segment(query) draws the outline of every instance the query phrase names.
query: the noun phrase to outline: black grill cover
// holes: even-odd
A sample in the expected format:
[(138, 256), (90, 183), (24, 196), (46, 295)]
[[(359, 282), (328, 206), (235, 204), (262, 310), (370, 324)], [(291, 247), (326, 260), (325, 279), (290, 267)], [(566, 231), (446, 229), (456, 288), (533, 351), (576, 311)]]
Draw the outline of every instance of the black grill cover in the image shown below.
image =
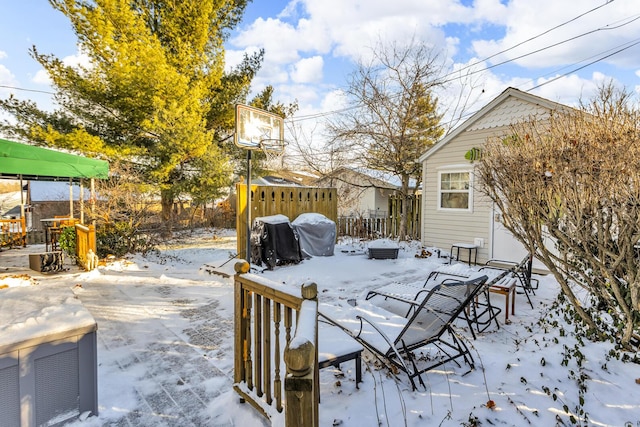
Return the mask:
[(260, 265), (265, 264), (268, 269), (272, 269), (277, 265), (282, 265), (291, 263), (298, 264), (302, 259), (299, 245), (298, 236), (285, 215), (274, 215), (266, 217), (259, 217), (254, 220), (251, 236), (251, 260), (253, 264)]

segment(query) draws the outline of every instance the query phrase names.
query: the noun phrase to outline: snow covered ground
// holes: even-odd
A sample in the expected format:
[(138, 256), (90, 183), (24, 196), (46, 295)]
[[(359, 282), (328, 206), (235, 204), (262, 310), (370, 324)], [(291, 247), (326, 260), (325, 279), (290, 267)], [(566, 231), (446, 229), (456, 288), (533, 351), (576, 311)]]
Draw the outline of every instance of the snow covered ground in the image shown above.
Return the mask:
[[(209, 273), (210, 266), (219, 267), (236, 252), (235, 233), (217, 230), (200, 230), (174, 239), (157, 254), (116, 260), (91, 272), (83, 272), (71, 266), (68, 272), (45, 275), (28, 270), (27, 252), (42, 252), (41, 246), (0, 251), (0, 287), (29, 286), (41, 294), (51, 290), (73, 292), (98, 322), (99, 415), (68, 424), (75, 427), (114, 426), (268, 426), (249, 404), (241, 404), (233, 388), (233, 279)], [(574, 324), (569, 324), (554, 303), (559, 288), (552, 278), (541, 276), (539, 289), (533, 297), (533, 310), (519, 293), (511, 323), (489, 329), (474, 340), (461, 322), (460, 334), (466, 338), (476, 361), (476, 369), (466, 375), (467, 367), (448, 364), (425, 375), (426, 389), (413, 392), (405, 375), (392, 376), (364, 354), (363, 381), (356, 389), (353, 362), (344, 363), (341, 371), (330, 367), (321, 371), (320, 426), (473, 426), (477, 425), (532, 426), (574, 425), (571, 414), (580, 425), (607, 426), (640, 426), (640, 370), (637, 364), (622, 362), (611, 344), (576, 340)], [(310, 280), (318, 284), (320, 302), (330, 304), (340, 300), (363, 298), (368, 290), (392, 283), (422, 283), (428, 273), (441, 264), (443, 259), (416, 257), (422, 247), (401, 243), (398, 259), (368, 259), (365, 243), (353, 241), (336, 244), (334, 256), (309, 258), (297, 265), (281, 266), (261, 274), (275, 281), (298, 285)], [(234, 259), (217, 270), (233, 272)], [(504, 304), (502, 297), (495, 296), (494, 303)], [(492, 409), (487, 404), (490, 400), (496, 403)]]

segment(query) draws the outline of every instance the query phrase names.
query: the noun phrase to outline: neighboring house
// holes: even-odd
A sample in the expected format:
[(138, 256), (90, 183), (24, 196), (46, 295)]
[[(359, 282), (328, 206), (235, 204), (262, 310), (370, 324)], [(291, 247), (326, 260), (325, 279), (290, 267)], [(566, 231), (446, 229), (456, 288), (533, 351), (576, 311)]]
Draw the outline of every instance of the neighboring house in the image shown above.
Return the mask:
[(357, 170), (343, 167), (316, 181), (316, 186), (327, 187), (336, 187), (338, 197), (338, 216), (372, 218), (388, 218), (389, 198), (396, 190), (396, 186), (382, 179), (372, 176), (375, 172)]
[[(474, 164), (465, 158), (465, 154), (474, 149), (481, 149), (488, 138), (509, 135), (511, 124), (534, 118), (544, 120), (551, 111), (569, 108), (563, 105), (509, 87), (493, 100), (423, 154), (419, 159), (423, 166), (422, 228), (421, 239), (423, 245), (437, 247), (448, 252), (454, 243), (475, 243), (478, 247), (478, 261), (483, 262), (489, 259), (499, 259), (519, 262), (526, 254), (524, 247), (501, 225), (501, 213), (495, 210), (492, 202), (474, 190)], [(466, 257), (466, 253), (460, 257)]]

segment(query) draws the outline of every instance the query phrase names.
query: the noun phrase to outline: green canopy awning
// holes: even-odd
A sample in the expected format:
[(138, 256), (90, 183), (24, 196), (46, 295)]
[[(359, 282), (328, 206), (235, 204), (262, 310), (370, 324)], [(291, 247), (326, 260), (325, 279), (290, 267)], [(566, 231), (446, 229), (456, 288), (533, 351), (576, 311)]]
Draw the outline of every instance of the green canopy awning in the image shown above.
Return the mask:
[(36, 146), (0, 139), (0, 178), (15, 179), (21, 178), (29, 180), (54, 180), (66, 178), (76, 179), (85, 178), (94, 178), (107, 179), (109, 170), (108, 162), (65, 153)]

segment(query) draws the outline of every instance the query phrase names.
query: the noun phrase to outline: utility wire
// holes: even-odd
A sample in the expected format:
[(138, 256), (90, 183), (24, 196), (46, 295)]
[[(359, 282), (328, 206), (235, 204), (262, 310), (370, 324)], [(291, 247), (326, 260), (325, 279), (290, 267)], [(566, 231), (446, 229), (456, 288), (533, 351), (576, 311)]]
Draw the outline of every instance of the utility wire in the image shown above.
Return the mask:
[(574, 69), (568, 72), (554, 78), (531, 88), (526, 91), (531, 91), (535, 89), (539, 88), (547, 84), (557, 80), (570, 74), (585, 68), (597, 62), (601, 61), (617, 54), (639, 44), (640, 44), (640, 39), (636, 39), (636, 41), (605, 56), (598, 58), (593, 61), (589, 62), (584, 65)]
[(55, 92), (46, 91), (42, 90), (30, 89), (5, 85), (0, 85), (0, 88), (3, 88), (17, 90), (31, 92), (47, 94), (51, 95), (55, 95)]
[[(482, 69), (471, 71), (464, 76), (467, 76), (482, 72), (526, 57), (543, 51), (563, 44), (597, 32), (617, 29), (630, 24), (640, 19), (640, 15), (636, 15), (634, 18), (626, 22), (616, 26), (610, 26), (610, 24), (569, 38), (535, 50), (498, 63), (494, 64)], [(464, 69), (468, 68), (468, 66), (447, 75), (445, 78)], [(457, 80), (458, 77), (447, 80), (444, 80), (444, 83)], [(481, 62), (477, 62), (474, 64), (478, 64)]]
[(456, 71), (457, 72), (467, 69), (485, 62), (490, 59), (507, 52), (527, 43), (543, 36), (551, 32), (583, 17), (613, 2), (615, 0), (609, 0), (604, 3), (573, 18), (534, 36), (528, 39), (518, 43), (510, 47), (496, 53), (484, 59), (478, 61), (474, 63), (468, 65)]
[[(443, 76), (445, 79), (450, 76), (457, 74), (466, 69), (485, 62), (490, 59), (536, 39), (551, 32), (603, 7), (611, 3), (616, 0), (610, 0), (596, 7), (560, 24), (506, 49), (496, 53), (488, 57)], [(640, 15), (636, 15), (633, 19), (616, 26), (610, 27), (611, 24), (586, 32), (570, 38), (536, 50), (519, 56), (490, 66), (485, 68), (467, 73), (469, 75), (484, 72), (488, 70), (545, 50), (596, 32), (617, 29), (640, 19)], [(359, 105), (307, 115), (289, 118), (284, 120), (291, 122), (296, 122), (319, 118), (359, 108)], [(459, 77), (442, 81), (445, 83), (457, 80)], [(607, 59), (610, 56), (606, 56), (601, 59)]]
[[(593, 55), (583, 60), (561, 68), (549, 72), (543, 75), (542, 77), (548, 76), (575, 65), (592, 58), (597, 58), (584, 65), (575, 68), (538, 85), (532, 87), (528, 89), (522, 89), (526, 92), (530, 92), (538, 88), (567, 76), (575, 72), (585, 68), (604, 59), (606, 59), (632, 47), (640, 44), (640, 38), (630, 42), (624, 43), (606, 51), (604, 52), (610, 52), (613, 48), (618, 50), (604, 56)], [(457, 118), (443, 124), (448, 125), (454, 122), (473, 116), (478, 110), (468, 112)], [(516, 86), (521, 88), (524, 84)]]
[[(485, 62), (490, 59), (514, 49), (538, 38), (579, 19), (611, 3), (616, 0), (608, 0), (599, 6), (598, 6), (580, 14), (571, 19), (566, 21), (514, 45), (466, 66), (444, 76), (445, 79), (464, 70)], [(497, 63), (485, 68), (467, 73), (469, 75), (487, 71), (488, 70), (517, 60), (565, 43), (596, 32), (616, 29), (634, 22), (640, 18), (640, 15), (625, 23), (612, 27), (607, 26), (595, 29), (570, 38), (502, 62)], [(640, 41), (638, 41), (630, 45), (586, 64), (539, 85), (532, 87), (530, 91), (559, 79), (573, 72), (578, 71), (591, 65), (637, 45)], [(345, 108), (285, 119), (287, 122), (296, 122), (319, 118), (351, 110), (359, 107), (357, 106), (345, 107)], [(17, 87), (6, 85), (0, 85), (0, 88), (55, 95), (55, 92)], [(454, 79), (444, 80), (444, 83), (458, 79)]]
[[(532, 87), (528, 89), (522, 89), (526, 92), (529, 92), (559, 79), (567, 76), (575, 72), (585, 68), (604, 59), (606, 59), (634, 46), (640, 44), (640, 38), (633, 41), (622, 44), (604, 52), (610, 52), (614, 49), (618, 50), (604, 56), (593, 55), (580, 61), (560, 68), (549, 72), (540, 77), (545, 77), (556, 73), (560, 71), (576, 65), (586, 60), (597, 58), (584, 65), (575, 68), (538, 85)], [(474, 110), (466, 113), (459, 117), (443, 124), (448, 125), (454, 122), (473, 116), (478, 110)], [(523, 84), (515, 86), (517, 87), (521, 87), (525, 85)]]

